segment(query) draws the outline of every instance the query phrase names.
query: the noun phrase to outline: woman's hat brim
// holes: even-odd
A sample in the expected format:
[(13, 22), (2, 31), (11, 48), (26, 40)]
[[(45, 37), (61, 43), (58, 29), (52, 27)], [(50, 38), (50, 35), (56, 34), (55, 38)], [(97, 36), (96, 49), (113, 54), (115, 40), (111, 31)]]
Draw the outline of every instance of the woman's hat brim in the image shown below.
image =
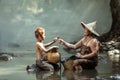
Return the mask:
[[(92, 24), (90, 23), (89, 24), (86, 24), (84, 22), (81, 22), (81, 24), (84, 29), (87, 28), (91, 33), (95, 34), (96, 36), (101, 36), (93, 28), (96, 25), (96, 21), (95, 22), (92, 22)], [(91, 24), (91, 26), (89, 24)], [(92, 25), (94, 25), (93, 27)], [(89, 26), (88, 25), (89, 25)], [(89, 26), (90, 26), (90, 27)], [(91, 28), (90, 28), (91, 27)]]

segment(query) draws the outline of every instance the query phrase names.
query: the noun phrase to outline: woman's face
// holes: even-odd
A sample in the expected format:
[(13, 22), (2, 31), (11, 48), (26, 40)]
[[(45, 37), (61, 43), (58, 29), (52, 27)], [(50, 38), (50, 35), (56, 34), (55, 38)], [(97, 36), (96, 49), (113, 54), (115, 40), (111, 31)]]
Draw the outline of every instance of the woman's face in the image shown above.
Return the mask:
[(90, 32), (87, 28), (84, 28), (84, 35), (87, 36), (91, 33)]

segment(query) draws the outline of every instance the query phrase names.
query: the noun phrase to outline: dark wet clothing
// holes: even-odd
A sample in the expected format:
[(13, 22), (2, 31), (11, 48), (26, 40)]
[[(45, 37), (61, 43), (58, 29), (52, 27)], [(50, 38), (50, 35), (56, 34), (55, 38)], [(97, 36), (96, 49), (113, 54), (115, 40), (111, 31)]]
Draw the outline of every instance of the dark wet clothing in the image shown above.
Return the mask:
[[(88, 47), (84, 45), (83, 45), (80, 51), (81, 54), (83, 55), (90, 54), (92, 52), (90, 48), (91, 47)], [(93, 56), (95, 57), (88, 59), (96, 62), (98, 61), (98, 56), (96, 55), (97, 56)]]
[(42, 70), (48, 71), (53, 70), (54, 70), (54, 68), (51, 64), (46, 61), (40, 60), (36, 60), (36, 65)]
[[(87, 59), (76, 59), (77, 61), (78, 62), (74, 65), (81, 65), (83, 69), (93, 69), (97, 66), (98, 62), (98, 56), (96, 54), (94, 57)], [(81, 55), (86, 55), (91, 53), (92, 52), (90, 48), (90, 47), (83, 45), (82, 46), (80, 52)]]
[(52, 70), (53, 71), (58, 71), (60, 68), (58, 64), (47, 62), (49, 61), (41, 60), (36, 60), (36, 66), (40, 68), (41, 70), (48, 71)]

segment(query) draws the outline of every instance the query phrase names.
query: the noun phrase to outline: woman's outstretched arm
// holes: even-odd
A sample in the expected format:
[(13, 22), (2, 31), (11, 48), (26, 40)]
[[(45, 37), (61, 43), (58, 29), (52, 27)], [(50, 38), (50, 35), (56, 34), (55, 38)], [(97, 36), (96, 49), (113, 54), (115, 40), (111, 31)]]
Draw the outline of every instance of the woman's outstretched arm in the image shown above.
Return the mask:
[(76, 49), (81, 47), (83, 39), (82, 39), (75, 44), (71, 44), (67, 42), (62, 39), (57, 40), (59, 41), (59, 43), (69, 48)]

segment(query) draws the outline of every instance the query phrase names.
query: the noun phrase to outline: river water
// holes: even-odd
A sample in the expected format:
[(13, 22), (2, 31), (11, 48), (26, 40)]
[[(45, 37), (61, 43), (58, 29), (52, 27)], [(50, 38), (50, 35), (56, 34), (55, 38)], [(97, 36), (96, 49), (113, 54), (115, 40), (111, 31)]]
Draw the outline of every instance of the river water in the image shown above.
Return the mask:
[[(102, 56), (100, 60), (98, 65), (95, 70), (84, 70), (81, 72), (77, 72), (68, 70), (64, 70), (63, 66), (62, 65), (61, 70), (53, 72), (45, 72), (45, 71), (34, 73), (28, 73), (26, 70), (26, 66), (35, 63), (35, 53), (32, 51), (16, 51), (17, 55), (19, 52), (19, 56), (18, 54), (16, 58), (15, 56), (12, 60), (8, 61), (1, 61), (0, 64), (0, 80), (118, 80), (120, 79), (119, 74), (120, 76), (120, 63), (119, 59), (112, 59), (105, 54), (101, 53), (100, 52), (99, 56)], [(72, 55), (73, 54), (65, 53), (64, 54), (62, 57), (64, 56), (65, 57)], [(117, 75), (119, 77), (114, 77)], [(114, 79), (117, 78), (119, 79)]]

